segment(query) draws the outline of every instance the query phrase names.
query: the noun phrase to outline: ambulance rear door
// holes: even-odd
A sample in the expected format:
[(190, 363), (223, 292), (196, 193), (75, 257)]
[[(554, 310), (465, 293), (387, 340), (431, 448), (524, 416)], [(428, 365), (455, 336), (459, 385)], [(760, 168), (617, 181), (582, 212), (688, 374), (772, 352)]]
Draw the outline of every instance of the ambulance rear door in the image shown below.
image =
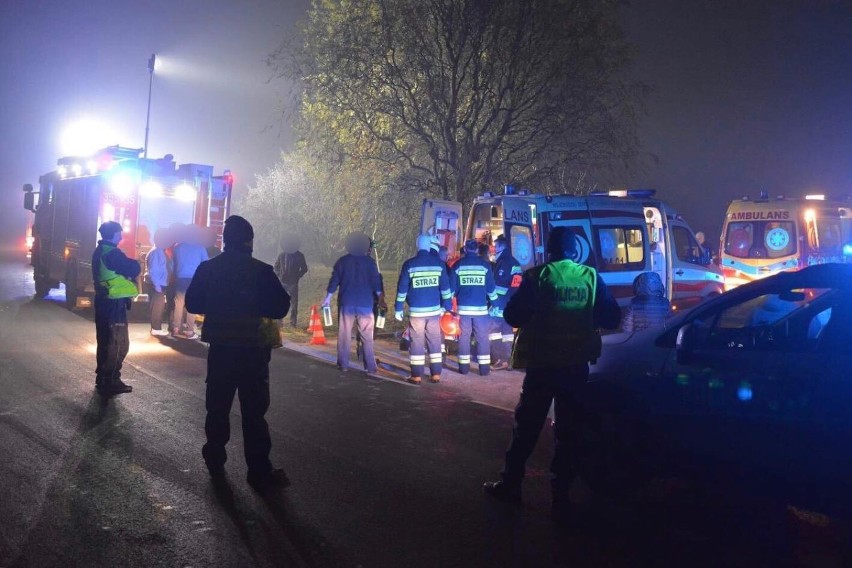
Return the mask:
[(440, 244), (447, 247), (450, 258), (458, 257), (459, 249), (462, 244), (463, 229), (462, 222), (462, 206), (460, 202), (432, 199), (423, 199), (421, 211), (420, 234), (437, 235)]
[(541, 242), (535, 202), (526, 197), (505, 197), (503, 201), (503, 211), (504, 233), (508, 239), (509, 252), (521, 265), (522, 269), (526, 270), (537, 264), (536, 251)]

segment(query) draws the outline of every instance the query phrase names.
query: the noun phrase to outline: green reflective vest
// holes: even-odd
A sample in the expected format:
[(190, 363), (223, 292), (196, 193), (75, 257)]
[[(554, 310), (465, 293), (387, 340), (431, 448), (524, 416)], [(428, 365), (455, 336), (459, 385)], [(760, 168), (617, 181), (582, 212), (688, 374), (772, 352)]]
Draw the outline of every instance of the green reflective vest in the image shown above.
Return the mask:
[(105, 265), (103, 260), (104, 256), (116, 248), (112, 243), (101, 243), (102, 251), (99, 258), (98, 279), (101, 286), (107, 289), (108, 293), (107, 298), (112, 299), (133, 298), (138, 295), (138, 290), (134, 282), (110, 269)]
[(534, 268), (524, 278), (534, 278), (536, 287), (532, 319), (519, 330), (514, 344), (511, 363), (514, 368), (557, 368), (596, 360), (600, 354), (601, 344), (600, 337), (593, 321), (593, 311), (595, 302), (597, 275), (593, 268), (567, 260), (559, 260)]

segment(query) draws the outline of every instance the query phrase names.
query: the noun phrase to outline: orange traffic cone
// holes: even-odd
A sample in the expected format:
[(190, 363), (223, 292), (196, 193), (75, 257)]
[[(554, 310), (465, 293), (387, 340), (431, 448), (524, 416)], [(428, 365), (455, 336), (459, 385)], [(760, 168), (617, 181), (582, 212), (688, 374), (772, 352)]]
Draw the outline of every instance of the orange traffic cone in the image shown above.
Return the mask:
[(311, 345), (326, 345), (326, 340), (318, 311), (318, 305), (312, 305), (311, 308), (310, 322), (308, 331), (312, 333), (312, 337), (309, 343)]

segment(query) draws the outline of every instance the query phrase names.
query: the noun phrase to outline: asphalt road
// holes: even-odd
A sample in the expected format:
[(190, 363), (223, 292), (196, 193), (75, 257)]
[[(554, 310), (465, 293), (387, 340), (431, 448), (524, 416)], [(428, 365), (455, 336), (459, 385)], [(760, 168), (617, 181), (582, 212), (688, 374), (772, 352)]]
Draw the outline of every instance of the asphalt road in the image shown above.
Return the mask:
[(145, 323), (131, 325), (131, 349), (123, 377), (135, 390), (105, 402), (94, 393), (94, 327), (89, 314), (68, 312), (59, 302), (60, 294), (46, 301), (31, 301), (32, 285), (22, 258), (0, 264), (0, 566), (349, 566), (353, 567), (528, 566), (841, 566), (847, 558), (843, 538), (816, 523), (791, 522), (789, 514), (738, 499), (727, 501), (713, 494), (663, 481), (640, 502), (628, 504), (607, 502), (578, 507), (578, 526), (559, 528), (550, 523), (547, 469), (551, 443), (543, 438), (531, 463), (522, 510), (484, 499), (479, 486), (498, 472), (511, 428), (511, 413), (472, 402), (460, 394), (371, 378), (356, 372), (341, 374), (333, 366), (292, 352), (276, 350), (271, 365), (272, 402), (268, 417), (273, 439), (272, 462), (286, 469), (294, 484), (288, 489), (259, 495), (246, 484), (237, 404), (233, 411), (227, 488), (211, 485), (199, 452), (203, 443), (205, 348), (201, 343), (149, 337)]

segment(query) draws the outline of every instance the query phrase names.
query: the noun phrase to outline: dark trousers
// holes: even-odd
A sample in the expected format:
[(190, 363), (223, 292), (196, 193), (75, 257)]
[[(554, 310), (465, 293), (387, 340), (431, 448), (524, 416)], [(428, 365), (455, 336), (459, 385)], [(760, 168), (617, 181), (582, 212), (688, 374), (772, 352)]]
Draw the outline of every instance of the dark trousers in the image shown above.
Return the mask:
[(298, 314), (298, 281), (295, 283), (284, 283), (283, 285), (290, 298), (290, 316), (291, 324), (294, 328), (297, 326)]
[(96, 359), (96, 386), (106, 386), (120, 379), (122, 365), (129, 348), (129, 339), (127, 323), (112, 323), (107, 319), (95, 317), (97, 342)]
[(242, 347), (211, 344), (209, 349), (206, 385), (206, 411), (205, 430), (207, 442), (202, 449), (202, 454), (209, 468), (223, 467), (227, 459), (226, 446), (230, 438), (230, 412), (235, 394), (239, 391), (245, 458), (250, 474), (263, 476), (273, 469), (269, 458), (271, 440), (265, 414), (270, 404), (269, 381), (269, 363), (271, 356), (271, 349), (267, 347)]
[(160, 330), (162, 326), (163, 318), (166, 306), (166, 292), (165, 288), (161, 288), (162, 292), (157, 292), (152, 284), (148, 284), (148, 288), (149, 300), (151, 312), (150, 317), (151, 325), (151, 329)]
[(492, 361), (498, 360), (508, 364), (511, 354), (511, 350), (514, 338), (514, 331), (511, 325), (508, 324), (503, 317), (492, 317), (492, 324), (489, 339), (491, 343), (491, 349)]
[(487, 315), (478, 316), (460, 315), (460, 335), (458, 341), (459, 372), (465, 374), (469, 373), (471, 360), (471, 333), (475, 336), (477, 344), (477, 354), (476, 358), (479, 368), (479, 374), (485, 376), (489, 374), (491, 361), (489, 338), (489, 330), (491, 323), (491, 318)]
[(551, 404), (555, 400), (555, 447), (551, 467), (553, 492), (555, 496), (566, 496), (576, 474), (575, 457), (576, 426), (582, 415), (582, 406), (573, 393), (581, 386), (588, 376), (588, 364), (580, 364), (558, 369), (528, 369), (523, 382), (521, 395), (514, 414), (514, 424), (511, 443), (505, 457), (505, 465), (502, 475), (504, 481), (511, 485), (520, 485), (525, 473), (525, 465), (535, 446)]

